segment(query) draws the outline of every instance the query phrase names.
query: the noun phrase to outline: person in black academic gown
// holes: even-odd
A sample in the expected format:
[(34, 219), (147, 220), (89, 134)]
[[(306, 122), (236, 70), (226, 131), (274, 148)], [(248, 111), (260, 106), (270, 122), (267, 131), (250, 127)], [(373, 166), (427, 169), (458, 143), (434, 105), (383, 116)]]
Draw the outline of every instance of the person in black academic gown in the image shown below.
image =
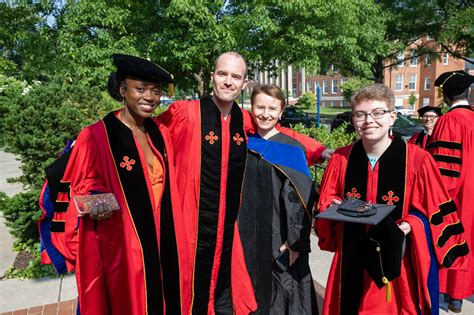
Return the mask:
[(276, 85), (265, 85), (255, 87), (251, 96), (253, 117), (258, 127), (258, 133), (248, 138), (248, 152), (241, 207), (238, 220), (246, 263), (255, 292), (258, 306), (256, 314), (317, 314), (317, 307), (309, 264), (311, 222), (313, 205), (313, 191), (312, 180), (305, 159), (303, 146), (295, 140), (279, 132), (275, 127), (285, 107), (285, 99), (281, 90)]

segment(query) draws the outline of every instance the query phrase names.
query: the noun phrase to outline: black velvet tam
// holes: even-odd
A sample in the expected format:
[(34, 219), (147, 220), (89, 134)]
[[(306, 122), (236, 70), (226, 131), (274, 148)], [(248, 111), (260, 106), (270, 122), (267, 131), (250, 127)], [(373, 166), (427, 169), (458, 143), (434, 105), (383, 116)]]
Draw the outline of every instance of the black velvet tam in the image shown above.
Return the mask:
[(160, 66), (148, 60), (141, 58), (129, 55), (121, 54), (113, 54), (113, 61), (117, 69), (117, 74), (120, 81), (127, 78), (131, 78), (141, 80), (148, 82), (153, 82), (157, 83), (162, 82), (169, 83), (173, 83), (173, 77), (170, 73)]
[(397, 207), (393, 205), (377, 204), (368, 203), (355, 198), (349, 197), (342, 202), (341, 205), (333, 205), (328, 208), (316, 216), (317, 219), (326, 219), (338, 221), (374, 225), (376, 225), (392, 212)]
[(470, 75), (464, 71), (460, 70), (456, 71), (451, 71), (442, 73), (435, 81), (434, 85), (440, 88), (444, 92), (449, 95), (458, 95), (464, 92), (474, 81), (474, 76)]

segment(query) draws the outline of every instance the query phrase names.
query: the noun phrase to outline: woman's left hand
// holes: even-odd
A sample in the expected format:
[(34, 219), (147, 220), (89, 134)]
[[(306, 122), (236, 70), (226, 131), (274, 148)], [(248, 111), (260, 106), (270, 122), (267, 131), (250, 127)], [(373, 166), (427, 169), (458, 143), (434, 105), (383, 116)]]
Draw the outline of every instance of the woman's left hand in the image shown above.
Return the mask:
[(411, 232), (411, 225), (410, 227), (409, 223), (402, 221), (404, 222), (401, 222), (398, 226), (406, 236), (408, 234)]
[(289, 252), (289, 266), (292, 266), (295, 261), (296, 261), (299, 256), (299, 252), (298, 251), (294, 251), (289, 247), (287, 242), (285, 242), (280, 248), (280, 252), (283, 252), (286, 248)]

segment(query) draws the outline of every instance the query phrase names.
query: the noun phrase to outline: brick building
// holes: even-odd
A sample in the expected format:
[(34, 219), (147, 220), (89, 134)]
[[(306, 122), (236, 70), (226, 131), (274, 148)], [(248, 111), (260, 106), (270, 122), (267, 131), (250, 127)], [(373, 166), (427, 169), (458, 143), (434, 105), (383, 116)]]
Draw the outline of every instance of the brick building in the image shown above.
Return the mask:
[[(410, 56), (410, 50), (397, 54), (398, 65), (385, 68), (384, 75), (384, 83), (395, 93), (396, 104), (415, 111), (423, 106), (439, 106), (442, 102), (442, 97), (438, 93), (438, 89), (433, 85), (436, 78), (442, 73), (447, 71), (464, 70), (474, 75), (474, 67), (463, 60), (454, 58), (448, 53), (444, 53), (438, 58), (427, 56), (418, 58)], [(321, 106), (342, 107), (349, 106), (348, 102), (343, 99), (341, 87), (342, 83), (349, 79), (342, 76), (336, 68), (331, 67), (326, 74), (316, 75), (307, 75), (304, 68), (296, 69), (290, 65), (281, 67), (277, 60), (273, 66), (281, 69), (272, 77), (268, 71), (254, 70), (254, 81), (249, 85), (247, 93), (249, 95), (253, 86), (257, 84), (273, 83), (290, 92), (290, 103), (295, 103), (298, 97), (308, 91), (315, 92), (318, 85), (321, 89)], [(430, 39), (423, 39), (423, 45), (437, 45)], [(416, 104), (409, 105), (409, 99), (412, 94), (416, 97)], [(474, 91), (469, 97), (474, 105)]]

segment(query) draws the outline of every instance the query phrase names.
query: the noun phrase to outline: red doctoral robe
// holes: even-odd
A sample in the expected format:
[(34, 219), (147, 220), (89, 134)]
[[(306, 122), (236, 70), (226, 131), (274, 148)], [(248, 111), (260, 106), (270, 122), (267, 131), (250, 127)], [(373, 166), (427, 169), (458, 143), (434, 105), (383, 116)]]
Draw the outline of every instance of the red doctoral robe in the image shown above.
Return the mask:
[[(253, 121), (248, 112), (241, 110), (236, 103), (225, 120), (210, 97), (206, 97), (198, 101), (180, 101), (173, 103), (167, 111), (157, 118), (168, 127), (174, 148), (178, 190), (180, 194), (188, 237), (190, 276), (192, 283), (190, 310), (197, 313), (214, 314), (215, 306), (223, 300), (230, 300), (235, 314), (248, 314), (257, 308), (252, 285), (247, 271), (236, 221), (239, 208), (246, 157), (246, 132), (254, 133)], [(315, 140), (295, 133), (288, 128), (283, 131), (294, 137), (307, 147), (307, 156), (309, 164), (316, 162), (325, 148)]]
[[(151, 148), (162, 165), (164, 182), (161, 201), (157, 205), (153, 194), (146, 159), (133, 133), (110, 112), (104, 119), (82, 130), (78, 137), (62, 181), (71, 183), (71, 201), (66, 213), (55, 213), (55, 222), (63, 222), (66, 231), (54, 240), (56, 246), (68, 260), (70, 267), (75, 267), (80, 309), (82, 314), (179, 314), (186, 301), (185, 289), (187, 285), (186, 271), (187, 255), (185, 232), (180, 224), (173, 224), (183, 220), (176, 189), (173, 164), (167, 161), (173, 161), (173, 154), (166, 128), (150, 119), (145, 120), (145, 126)], [(99, 221), (93, 220), (87, 215), (79, 218), (72, 198), (76, 195), (87, 195), (96, 192), (113, 192), (121, 208), (114, 212), (111, 218)]]
[[(438, 308), (437, 273), (436, 264), (446, 267), (457, 268), (464, 267), (467, 247), (462, 238), (462, 227), (456, 214), (455, 206), (442, 184), (441, 177), (429, 153), (415, 146), (395, 138), (390, 146), (378, 160), (373, 170), (367, 158), (361, 142), (338, 149), (330, 160), (323, 177), (318, 209), (326, 209), (333, 199), (343, 200), (347, 195), (376, 203), (394, 204), (398, 207), (391, 213), (396, 222), (405, 221), (409, 223), (412, 229), (408, 235), (406, 249), (401, 268), (401, 275), (391, 281), (391, 302), (387, 297), (387, 287), (378, 288), (365, 269), (354, 273), (355, 266), (361, 262), (342, 258), (350, 250), (344, 247), (344, 235), (346, 223), (320, 219), (315, 223), (321, 249), (335, 252), (328, 279), (322, 314), (421, 314), (430, 314)], [(430, 245), (425, 235), (428, 229), (431, 233), (433, 241)], [(431, 244), (435, 248), (432, 261), (428, 248)], [(360, 297), (354, 299), (356, 289), (360, 287)], [(426, 218), (426, 226), (415, 212)], [(348, 309), (351, 300), (353, 307)]]
[(458, 214), (465, 229), (466, 240), (470, 249), (470, 259), (468, 267), (465, 271), (461, 270), (440, 270), (440, 291), (456, 299), (464, 299), (474, 294), (474, 213), (473, 209), (474, 199), (474, 112), (470, 106), (455, 106), (438, 119), (432, 134), (431, 142), (428, 146), (428, 150), (433, 156), (441, 173), (443, 182), (458, 209)]
[(408, 141), (408, 143), (414, 144), (418, 146), (423, 149), (426, 149), (426, 147), (430, 137), (426, 132), (427, 131), (422, 131), (414, 134)]

